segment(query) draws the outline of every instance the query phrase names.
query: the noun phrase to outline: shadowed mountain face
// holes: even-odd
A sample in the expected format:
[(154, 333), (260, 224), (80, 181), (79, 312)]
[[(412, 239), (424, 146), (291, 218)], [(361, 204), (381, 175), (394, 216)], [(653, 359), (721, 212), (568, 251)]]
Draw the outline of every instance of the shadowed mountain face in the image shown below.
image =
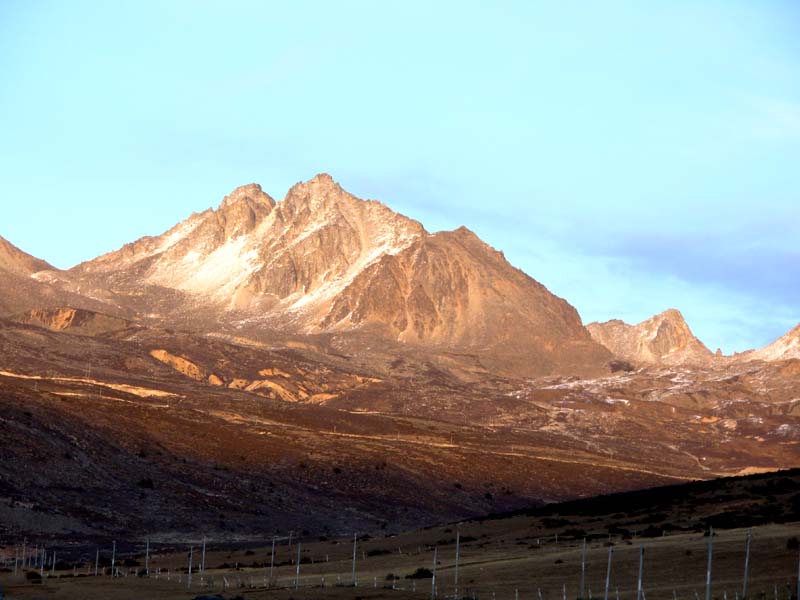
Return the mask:
[(236, 538), (282, 525), (324, 531), (409, 526), (658, 483), (795, 466), (800, 458), (800, 360), (796, 360), (797, 329), (763, 350), (732, 359), (716, 357), (694, 337), (678, 311), (671, 310), (633, 326), (617, 321), (583, 327), (577, 312), (466, 229), (436, 233), (374, 201), (361, 201), (343, 190), (327, 175), (294, 186), (278, 204), (255, 183), (235, 189), (216, 209), (194, 214), (162, 235), (142, 239), (63, 272), (0, 240), (0, 400), (4, 409), (0, 431), (0, 521), (19, 531), (84, 531), (103, 536), (143, 528), (151, 532), (189, 531), (200, 523), (210, 531)]

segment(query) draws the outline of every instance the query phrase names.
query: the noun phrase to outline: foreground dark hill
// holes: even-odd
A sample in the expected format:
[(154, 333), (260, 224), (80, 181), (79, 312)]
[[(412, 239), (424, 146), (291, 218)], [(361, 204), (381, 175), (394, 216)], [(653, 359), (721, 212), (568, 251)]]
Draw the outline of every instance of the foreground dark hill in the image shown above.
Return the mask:
[(548, 523), (552, 529), (559, 527), (573, 528), (572, 537), (604, 537), (610, 532), (621, 536), (625, 539), (655, 537), (674, 532), (706, 532), (711, 528), (718, 530), (800, 522), (800, 468), (782, 471), (691, 482), (599, 496), (528, 509), (509, 514), (494, 515), (488, 518), (501, 520), (521, 516), (541, 518), (541, 524)]
[[(328, 538), (295, 531), (291, 539), (280, 529), (274, 553), (269, 537), (244, 544), (230, 544), (215, 537), (207, 538), (204, 556), (199, 535), (181, 539), (150, 538), (150, 552), (146, 556), (144, 538), (118, 539), (116, 559), (125, 577), (110, 578), (110, 541), (73, 538), (66, 544), (48, 543), (49, 552), (56, 551), (63, 558), (51, 575), (46, 569), (44, 582), (27, 581), (22, 569), (0, 569), (0, 581), (13, 598), (152, 598), (166, 600), (195, 598), (200, 593), (220, 593), (224, 598), (341, 599), (430, 598), (433, 588), (437, 597), (482, 598), (575, 598), (604, 595), (607, 575), (611, 595), (631, 600), (638, 596), (640, 548), (644, 548), (641, 583), (646, 597), (690, 599), (704, 594), (707, 580), (709, 528), (714, 527), (711, 598), (735, 597), (743, 592), (748, 532), (751, 538), (747, 575), (748, 598), (792, 598), (796, 589), (800, 528), (800, 469), (782, 472), (698, 482), (590, 498), (505, 514), (380, 535), (358, 535), (353, 565), (353, 537)], [(19, 556), (22, 541), (17, 535), (5, 548), (6, 556)], [(194, 546), (193, 578), (188, 583), (188, 552)], [(99, 577), (92, 577), (97, 550), (100, 556)], [(435, 556), (436, 580), (431, 579)], [(206, 569), (197, 572), (202, 559)], [(38, 544), (41, 538), (25, 540)]]

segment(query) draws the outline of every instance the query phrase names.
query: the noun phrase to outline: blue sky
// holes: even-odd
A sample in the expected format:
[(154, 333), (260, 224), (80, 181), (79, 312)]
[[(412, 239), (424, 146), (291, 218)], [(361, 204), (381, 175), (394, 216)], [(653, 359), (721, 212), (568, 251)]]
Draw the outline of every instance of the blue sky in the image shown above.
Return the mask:
[(255, 180), (278, 199), (296, 182), (325, 170), (358, 196), (380, 199), (435, 231), (467, 225), (519, 267), (577, 307), (585, 322), (617, 317), (634, 323), (669, 307), (679, 307), (701, 340), (728, 353), (765, 344), (800, 322), (800, 3), (792, 1), (546, 2), (106, 2), (2, 0), (0, 8), (0, 234), (28, 252), (65, 268), (145, 235), (160, 233), (192, 212), (216, 205), (234, 186)]

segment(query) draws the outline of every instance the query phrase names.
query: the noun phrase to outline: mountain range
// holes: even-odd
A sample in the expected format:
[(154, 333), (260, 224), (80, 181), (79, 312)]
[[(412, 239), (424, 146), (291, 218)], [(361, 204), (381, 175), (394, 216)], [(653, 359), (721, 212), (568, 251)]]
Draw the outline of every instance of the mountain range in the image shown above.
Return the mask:
[[(327, 173), (293, 186), (279, 204), (254, 183), (240, 187), (224, 198), (219, 207), (194, 214), (160, 236), (143, 238), (63, 272), (0, 239), (0, 268), (14, 281), (0, 290), (0, 315), (51, 306), (68, 305), (164, 326), (186, 327), (201, 332), (242, 332), (260, 339), (265, 331), (287, 335), (311, 335), (368, 332), (378, 338), (439, 350), (475, 352), (500, 373), (526, 376), (550, 373), (600, 373), (613, 356), (644, 364), (705, 364), (717, 358), (692, 333), (679, 311), (671, 309), (633, 326), (617, 320), (583, 326), (576, 309), (517, 268), (465, 227), (430, 235), (420, 223), (396, 213), (380, 202), (360, 200), (342, 189)], [(798, 356), (798, 328), (768, 347), (745, 355), (756, 360), (779, 360)]]
[[(279, 203), (254, 183), (237, 188), (215, 208), (193, 214), (160, 236), (142, 238), (68, 270), (59, 270), (0, 239), (0, 396), (6, 408), (0, 433), (0, 516), (16, 530), (84, 531), (99, 536), (145, 526), (149, 531), (185, 530), (198, 524), (233, 537), (280, 522), (322, 530), (403, 526), (660, 483), (797, 466), (800, 455), (800, 326), (764, 348), (732, 356), (712, 352), (695, 337), (679, 311), (671, 309), (633, 326), (618, 320), (584, 325), (577, 311), (464, 227), (435, 234), (376, 200), (359, 200), (324, 173), (294, 186)], [(141, 502), (151, 509), (141, 518)]]

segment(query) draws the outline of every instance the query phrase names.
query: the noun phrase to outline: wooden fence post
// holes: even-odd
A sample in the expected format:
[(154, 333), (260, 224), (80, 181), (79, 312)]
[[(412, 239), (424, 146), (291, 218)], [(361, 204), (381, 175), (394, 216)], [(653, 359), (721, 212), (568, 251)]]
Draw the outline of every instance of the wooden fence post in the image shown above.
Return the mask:
[(585, 596), (585, 586), (586, 564), (586, 538), (584, 538), (582, 548), (581, 574), (580, 588), (580, 592), (579, 596), (580, 600), (584, 600)]
[(274, 566), (275, 550), (276, 536), (273, 535), (272, 542), (271, 558), (269, 576), (269, 582), (270, 588), (272, 584)]
[(295, 585), (295, 589), (299, 588), (300, 563), (301, 555), (301, 544), (299, 541), (297, 544), (297, 551), (296, 572)]
[(206, 546), (206, 539), (204, 535), (202, 545), (202, 551), (200, 569), (200, 573), (204, 575), (205, 568)]
[(642, 600), (643, 571), (643, 565), (644, 547), (640, 545), (640, 555), (639, 568), (637, 590), (637, 600)]
[(711, 592), (712, 572), (713, 550), (713, 542), (714, 532), (712, 526), (709, 531), (708, 560), (707, 571), (705, 600), (711, 600)]
[(608, 600), (608, 596), (609, 592), (611, 577), (611, 571), (613, 550), (613, 546), (609, 546), (608, 558), (607, 571), (605, 586), (604, 600)]
[(800, 554), (799, 552), (798, 565), (797, 584), (797, 588), (796, 590), (797, 594), (797, 598), (800, 600)]
[(457, 529), (456, 546), (455, 562), (454, 585), (454, 598), (457, 600), (458, 598), (458, 575), (460, 552), (460, 531)]
[(357, 543), (357, 533), (354, 533), (353, 540), (353, 545), (352, 568), (352, 581), (353, 587), (357, 587), (356, 572)]
[(749, 570), (750, 554), (750, 550), (752, 533), (752, 529), (749, 529), (747, 534), (746, 545), (746, 552), (744, 568), (744, 572), (742, 594), (742, 600), (746, 600), (748, 591)]
[(193, 551), (193, 547), (190, 546), (190, 550), (188, 560), (188, 567), (187, 584), (187, 588), (191, 588), (192, 568)]
[(437, 556), (437, 552), (438, 548), (434, 546), (433, 566), (432, 575), (431, 596), (431, 600), (434, 600), (436, 596), (436, 576)]

